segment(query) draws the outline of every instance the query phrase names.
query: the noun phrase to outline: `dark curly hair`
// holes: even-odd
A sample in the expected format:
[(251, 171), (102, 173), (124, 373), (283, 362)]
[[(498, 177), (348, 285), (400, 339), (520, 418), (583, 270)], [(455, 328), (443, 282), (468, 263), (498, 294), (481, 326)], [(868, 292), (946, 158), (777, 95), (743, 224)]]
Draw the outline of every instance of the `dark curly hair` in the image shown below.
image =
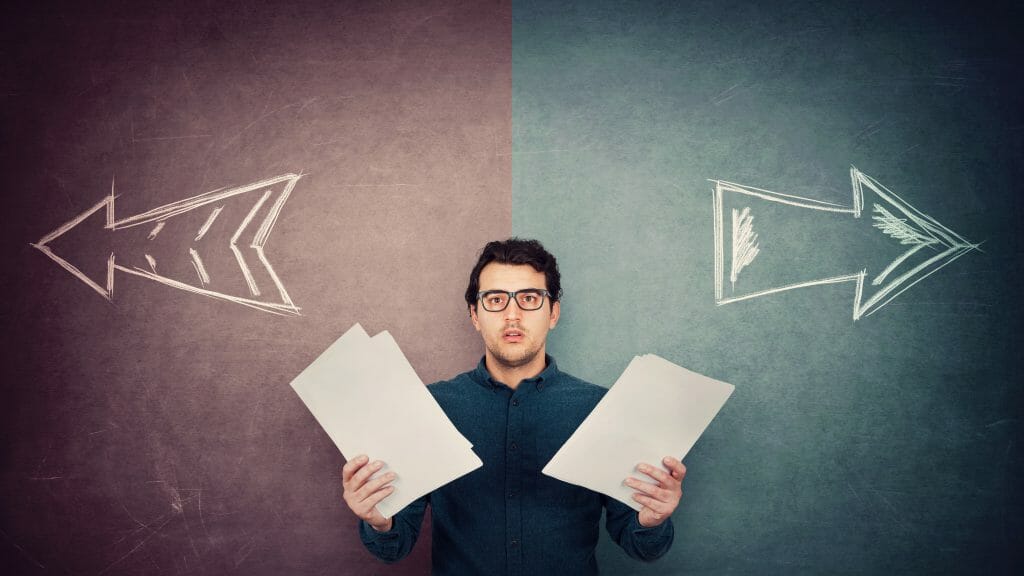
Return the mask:
[(546, 288), (550, 294), (551, 303), (559, 301), (561, 294), (560, 275), (555, 257), (547, 251), (539, 241), (531, 239), (522, 239), (514, 237), (503, 241), (491, 241), (482, 250), (478, 260), (471, 273), (465, 296), (467, 304), (471, 310), (475, 307), (479, 290), (479, 277), (482, 270), (489, 263), (496, 262), (500, 264), (521, 265), (529, 265), (538, 272), (544, 272), (546, 280)]

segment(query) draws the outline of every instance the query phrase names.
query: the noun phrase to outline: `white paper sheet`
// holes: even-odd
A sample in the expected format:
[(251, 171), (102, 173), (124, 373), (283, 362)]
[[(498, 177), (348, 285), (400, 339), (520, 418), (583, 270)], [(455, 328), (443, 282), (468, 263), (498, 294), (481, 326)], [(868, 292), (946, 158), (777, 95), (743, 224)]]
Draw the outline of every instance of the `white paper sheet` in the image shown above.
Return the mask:
[(684, 457), (689, 451), (734, 390), (734, 386), (714, 380), (683, 368), (653, 354), (634, 357), (620, 377), (591, 413), (545, 467), (543, 473), (558, 479), (603, 493), (639, 510), (642, 506), (631, 498), (635, 491), (623, 483), (628, 476), (650, 481), (648, 477), (634, 470), (641, 461), (665, 469), (661, 462), (665, 456)]
[(359, 454), (367, 454), (371, 459), (384, 461), (385, 466), (378, 474), (393, 470), (397, 475), (393, 492), (378, 505), (378, 510), (386, 517), (390, 517), (419, 497), (481, 466), (483, 462), (472, 452), (470, 442), (460, 434), (431, 396), (389, 333), (383, 332), (371, 338), (357, 323), (336, 341), (293, 380), (290, 384), (347, 460)]

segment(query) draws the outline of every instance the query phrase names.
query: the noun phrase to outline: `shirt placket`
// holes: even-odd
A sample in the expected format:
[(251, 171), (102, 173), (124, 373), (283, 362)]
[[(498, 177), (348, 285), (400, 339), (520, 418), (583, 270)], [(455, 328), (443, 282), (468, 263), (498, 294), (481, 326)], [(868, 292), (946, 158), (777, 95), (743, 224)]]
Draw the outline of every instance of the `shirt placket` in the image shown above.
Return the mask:
[(521, 504), (523, 419), (522, 408), (523, 395), (520, 390), (516, 390), (509, 399), (507, 407), (506, 454), (505, 502), (506, 510), (506, 528), (507, 572), (510, 576), (522, 574), (522, 511)]

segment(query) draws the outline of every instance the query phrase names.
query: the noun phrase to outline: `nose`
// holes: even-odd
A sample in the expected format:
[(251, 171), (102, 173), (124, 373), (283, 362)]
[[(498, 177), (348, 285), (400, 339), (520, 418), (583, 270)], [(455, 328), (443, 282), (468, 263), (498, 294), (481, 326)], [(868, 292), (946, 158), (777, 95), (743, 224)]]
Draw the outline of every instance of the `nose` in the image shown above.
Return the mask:
[(506, 320), (516, 320), (520, 318), (522, 314), (522, 310), (519, 306), (518, 301), (513, 297), (506, 307), (504, 311), (504, 316)]

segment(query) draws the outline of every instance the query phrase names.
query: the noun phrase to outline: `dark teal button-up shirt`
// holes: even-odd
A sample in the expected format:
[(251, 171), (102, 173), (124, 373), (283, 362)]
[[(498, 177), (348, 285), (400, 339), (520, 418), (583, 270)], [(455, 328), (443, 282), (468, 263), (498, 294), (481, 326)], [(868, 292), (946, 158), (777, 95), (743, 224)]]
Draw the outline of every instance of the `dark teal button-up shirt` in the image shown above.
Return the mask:
[(386, 563), (399, 560), (409, 553), (417, 538), (427, 504), (432, 509), (433, 534), (432, 561), (434, 575), (589, 575), (598, 573), (595, 555), (602, 509), (606, 515), (606, 528), (613, 540), (631, 557), (650, 562), (667, 552), (675, 535), (671, 518), (656, 528), (641, 527), (636, 511), (608, 496), (543, 475), (541, 470), (603, 397), (607, 390), (559, 371), (553, 358), (548, 355), (546, 369), (536, 377), (522, 381), (514, 390), (492, 379), (482, 359), (476, 369), (427, 388), (460, 432), (469, 439), (483, 466), (417, 500), (395, 515), (392, 530), (379, 533), (363, 521), (360, 526), (361, 537), (368, 550)]

